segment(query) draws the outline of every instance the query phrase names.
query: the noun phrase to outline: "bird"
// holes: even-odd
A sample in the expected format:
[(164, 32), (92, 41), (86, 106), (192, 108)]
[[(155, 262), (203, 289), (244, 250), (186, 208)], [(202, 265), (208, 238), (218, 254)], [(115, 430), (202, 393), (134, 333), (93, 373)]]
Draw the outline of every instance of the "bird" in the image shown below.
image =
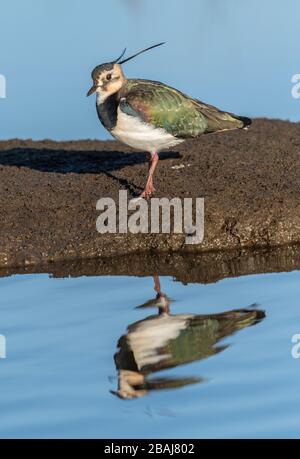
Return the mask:
[(163, 42), (151, 46), (123, 59), (126, 47), (117, 59), (96, 66), (91, 73), (93, 84), (86, 96), (96, 93), (96, 105), (98, 116), (102, 124), (110, 133), (113, 137), (135, 149), (144, 151), (148, 154), (149, 162), (149, 169), (146, 185), (139, 198), (151, 199), (155, 191), (153, 183), (153, 175), (159, 159), (159, 152), (179, 144), (190, 138), (197, 138), (205, 134), (236, 129), (248, 129), (252, 119), (224, 111), (193, 98), (174, 88), (158, 81), (143, 79), (127, 79), (122, 69), (122, 65), (141, 54), (164, 44)]
[(234, 309), (212, 314), (180, 313), (173, 314), (170, 310), (170, 298), (161, 291), (159, 276), (154, 276), (154, 288), (157, 294), (155, 298), (137, 307), (140, 311), (151, 307), (158, 308), (158, 312), (129, 325), (125, 334), (118, 340), (117, 351), (114, 356), (115, 364), (118, 374), (118, 389), (109, 391), (122, 399), (132, 399), (142, 397), (155, 390), (180, 388), (189, 385), (203, 382), (205, 378), (201, 377), (187, 376), (186, 371), (183, 376), (165, 373), (156, 376), (157, 372), (161, 372), (190, 363), (199, 361), (215, 355), (227, 349), (229, 345), (223, 343), (224, 338), (232, 335), (238, 331), (258, 323), (265, 318), (265, 311), (252, 308), (257, 305), (252, 305), (246, 308)]

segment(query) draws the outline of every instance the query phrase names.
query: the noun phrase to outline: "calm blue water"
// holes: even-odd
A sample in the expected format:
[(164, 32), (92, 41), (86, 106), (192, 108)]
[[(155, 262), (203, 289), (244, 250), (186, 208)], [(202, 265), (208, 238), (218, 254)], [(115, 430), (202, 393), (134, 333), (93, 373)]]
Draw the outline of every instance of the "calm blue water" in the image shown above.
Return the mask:
[(86, 94), (91, 84), (90, 72), (98, 64), (114, 60), (127, 46), (127, 56), (155, 43), (166, 41), (166, 45), (124, 64), (124, 72), (128, 78), (143, 78), (161, 81), (199, 99), (225, 110), (246, 116), (300, 120), (300, 100), (292, 97), (292, 76), (300, 73), (298, 33), (300, 9), (299, 0), (252, 0), (248, 2), (233, 0), (188, 0), (188, 9), (186, 0), (120, 0), (103, 2), (98, 0), (3, 0), (1, 4), (1, 14), (0, 43), (6, 43), (1, 49), (0, 62), (0, 72), (6, 79), (6, 99), (0, 99), (0, 139), (16, 138), (57, 139), (108, 138), (109, 134), (100, 124), (96, 114), (94, 97), (87, 99)]
[[(120, 277), (91, 277), (56, 279), (43, 275), (19, 275), (0, 279), (0, 333), (6, 337), (6, 359), (0, 359), (0, 437), (106, 437), (110, 438), (223, 437), (300, 437), (300, 361), (291, 357), (291, 336), (300, 332), (300, 271), (282, 274), (255, 275), (223, 280), (210, 285), (190, 284), (185, 286), (168, 278), (160, 277), (161, 291), (174, 300), (171, 304), (163, 295), (148, 305), (143, 304), (155, 297), (152, 278)], [(132, 398), (125, 400), (119, 397), (129, 394)]]

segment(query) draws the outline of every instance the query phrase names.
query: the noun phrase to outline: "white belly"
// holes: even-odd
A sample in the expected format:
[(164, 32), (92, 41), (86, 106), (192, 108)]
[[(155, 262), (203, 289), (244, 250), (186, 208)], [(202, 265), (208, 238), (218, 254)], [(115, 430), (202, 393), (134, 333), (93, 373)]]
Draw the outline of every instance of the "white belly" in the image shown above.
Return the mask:
[(168, 133), (164, 129), (152, 127), (141, 121), (133, 116), (128, 115), (124, 113), (118, 108), (118, 115), (116, 127), (111, 132), (114, 137), (131, 147), (152, 153), (161, 151), (161, 150), (169, 148), (183, 142), (183, 140), (175, 138), (174, 136)]

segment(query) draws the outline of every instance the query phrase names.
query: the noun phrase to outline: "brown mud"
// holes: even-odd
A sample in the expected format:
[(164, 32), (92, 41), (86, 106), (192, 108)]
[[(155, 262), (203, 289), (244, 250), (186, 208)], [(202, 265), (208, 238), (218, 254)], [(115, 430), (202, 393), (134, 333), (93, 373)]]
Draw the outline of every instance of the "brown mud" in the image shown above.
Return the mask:
[[(231, 265), (242, 259), (247, 263), (242, 253), (261, 247), (265, 253), (266, 249), (300, 242), (300, 123), (260, 119), (255, 121), (249, 131), (235, 131), (204, 136), (196, 141), (187, 141), (171, 151), (162, 153), (155, 177), (156, 197), (205, 197), (205, 233), (203, 243), (196, 245), (185, 245), (185, 236), (176, 234), (99, 234), (96, 230), (96, 220), (99, 214), (95, 206), (100, 197), (111, 197), (117, 200), (119, 189), (126, 189), (133, 194), (142, 191), (147, 175), (146, 153), (134, 151), (116, 141), (91, 141), (55, 142), (46, 140), (41, 142), (14, 140), (0, 142), (0, 263), (2, 274), (14, 271), (36, 272), (48, 262), (52, 262), (49, 272), (62, 276), (70, 268), (75, 276), (90, 270), (101, 274), (117, 273), (141, 275), (161, 270), (160, 274), (173, 274), (184, 282), (184, 270), (194, 271), (195, 281), (207, 281), (237, 274)], [(293, 251), (293, 255), (287, 259), (288, 269), (299, 267), (300, 261), (295, 249), (283, 248), (277, 252)], [(260, 272), (257, 262), (253, 261), (253, 272)], [(279, 255), (282, 270), (286, 270), (283, 257)], [(144, 267), (139, 266), (142, 258)]]
[(264, 248), (220, 251), (199, 253), (150, 253), (124, 255), (120, 256), (48, 262), (39, 264), (20, 267), (6, 267), (0, 268), (0, 277), (16, 274), (27, 274), (46, 273), (55, 278), (68, 277), (115, 275), (140, 276), (152, 276), (156, 275), (171, 276), (176, 280), (185, 284), (192, 283), (212, 283), (230, 277), (236, 277), (244, 275), (272, 273), (279, 272), (287, 272), (300, 269), (300, 246), (296, 245), (275, 247), (270, 249)]

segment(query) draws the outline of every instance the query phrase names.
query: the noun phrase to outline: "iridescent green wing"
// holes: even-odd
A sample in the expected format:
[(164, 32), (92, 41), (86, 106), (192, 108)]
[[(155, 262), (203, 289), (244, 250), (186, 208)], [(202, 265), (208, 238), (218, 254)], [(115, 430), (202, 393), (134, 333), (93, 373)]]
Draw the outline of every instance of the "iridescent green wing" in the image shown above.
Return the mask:
[(158, 82), (146, 80), (128, 80), (123, 91), (122, 98), (120, 104), (120, 109), (129, 115), (138, 117), (139, 119), (156, 127), (163, 128), (169, 133), (179, 138), (185, 138), (196, 137), (204, 133), (208, 133), (226, 130), (241, 128), (244, 126), (244, 119), (227, 112), (222, 111), (213, 106), (204, 103), (188, 96), (175, 89)]
[(148, 123), (157, 128), (161, 128), (178, 138), (196, 137), (205, 132), (207, 126), (207, 122), (204, 115), (197, 109), (197, 104), (193, 100), (176, 90), (161, 83), (145, 80), (129, 80), (126, 85), (121, 95), (120, 108), (126, 114), (137, 117), (143, 122)]
[(237, 129), (242, 128), (246, 126), (251, 123), (251, 119), (240, 117), (231, 113), (222, 111), (215, 107), (211, 105), (206, 104), (198, 100), (192, 100), (197, 107), (197, 111), (198, 109), (206, 119), (207, 125), (205, 133), (209, 133), (227, 130)]

